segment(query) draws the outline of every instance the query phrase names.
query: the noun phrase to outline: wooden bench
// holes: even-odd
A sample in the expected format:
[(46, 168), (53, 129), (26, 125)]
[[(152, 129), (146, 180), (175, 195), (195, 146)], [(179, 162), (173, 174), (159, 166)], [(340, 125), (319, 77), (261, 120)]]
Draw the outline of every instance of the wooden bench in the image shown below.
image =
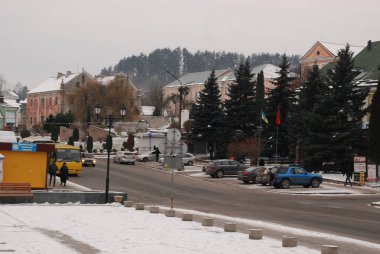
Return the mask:
[(8, 203), (8, 202), (13, 201), (17, 203), (17, 200), (24, 201), (29, 201), (33, 198), (33, 194), (31, 191), (31, 184), (29, 183), (0, 183), (0, 201)]

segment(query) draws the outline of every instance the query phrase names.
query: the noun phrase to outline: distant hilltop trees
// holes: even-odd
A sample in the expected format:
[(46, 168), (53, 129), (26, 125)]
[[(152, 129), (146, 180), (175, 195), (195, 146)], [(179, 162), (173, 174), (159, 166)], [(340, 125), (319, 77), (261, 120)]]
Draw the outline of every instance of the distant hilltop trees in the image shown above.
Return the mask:
[[(132, 80), (134, 84), (140, 88), (148, 89), (153, 86), (163, 86), (173, 81), (172, 77), (165, 72), (168, 70), (179, 78), (187, 73), (198, 72), (215, 69), (236, 68), (241, 60), (247, 58), (243, 54), (239, 54), (234, 52), (217, 51), (197, 51), (193, 53), (184, 48), (179, 47), (172, 50), (168, 48), (157, 49), (148, 54), (148, 55), (141, 53), (138, 56), (134, 55), (121, 59), (114, 67), (102, 68), (100, 75), (110, 75), (121, 72), (127, 74)], [(255, 53), (249, 56), (251, 60), (250, 65), (255, 66), (270, 63), (278, 66), (281, 62), (281, 55), (278, 53)], [(298, 64), (300, 57), (299, 55), (288, 55), (288, 59), (290, 66), (290, 70), (294, 72), (298, 72)]]

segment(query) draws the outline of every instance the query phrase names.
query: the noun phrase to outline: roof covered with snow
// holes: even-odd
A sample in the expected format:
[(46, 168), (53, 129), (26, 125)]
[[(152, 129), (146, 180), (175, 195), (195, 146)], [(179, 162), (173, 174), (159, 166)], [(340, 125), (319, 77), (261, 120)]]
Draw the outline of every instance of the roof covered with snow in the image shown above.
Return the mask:
[(58, 76), (49, 78), (45, 80), (36, 87), (29, 91), (28, 94), (39, 93), (53, 91), (59, 91), (60, 89), (61, 83), (62, 83), (66, 84), (79, 75), (79, 73), (73, 73), (69, 75), (65, 75), (58, 78)]
[[(178, 79), (182, 82), (182, 85), (195, 84), (202, 84), (206, 82), (212, 71), (202, 71), (204, 72), (199, 72), (189, 73)], [(215, 70), (215, 76), (219, 79), (224, 77), (222, 76), (232, 71), (229, 69), (224, 69), (222, 70)], [(176, 80), (165, 86), (166, 87), (173, 87), (180, 86), (180, 81)]]
[(17, 103), (16, 100), (12, 100), (6, 99), (3, 101), (11, 107), (17, 107), (17, 109), (20, 105), (20, 103)]
[(152, 116), (155, 108), (154, 106), (141, 106), (141, 115), (143, 115)]

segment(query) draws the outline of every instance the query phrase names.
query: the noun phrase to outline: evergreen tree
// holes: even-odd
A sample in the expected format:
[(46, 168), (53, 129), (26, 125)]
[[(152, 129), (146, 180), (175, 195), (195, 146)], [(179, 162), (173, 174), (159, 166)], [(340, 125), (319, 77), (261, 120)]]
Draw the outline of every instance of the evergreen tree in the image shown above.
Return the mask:
[(380, 78), (377, 85), (377, 88), (373, 96), (372, 102), (370, 108), (370, 113), (369, 130), (369, 154), (371, 159), (378, 164), (380, 164)]
[(220, 93), (214, 71), (212, 71), (208, 79), (204, 84), (204, 89), (201, 91), (197, 100), (197, 105), (193, 106), (191, 114), (194, 120), (191, 125), (192, 129), (191, 140), (204, 140), (208, 145), (207, 149), (213, 159), (215, 156), (215, 148), (219, 139), (218, 138), (217, 131), (221, 124), (223, 116), (223, 112), (221, 106)]
[(225, 109), (225, 123), (229, 130), (230, 134), (237, 131), (241, 131), (245, 137), (253, 136), (255, 131), (259, 124), (259, 114), (256, 102), (255, 101), (255, 85), (252, 81), (253, 74), (251, 74), (251, 70), (249, 58), (245, 62), (241, 62), (239, 66), (235, 71), (235, 77), (236, 79), (234, 83), (229, 86), (228, 93), (229, 99), (225, 101), (224, 105)]
[(264, 74), (262, 70), (261, 72), (257, 74), (256, 92), (256, 103), (259, 110), (263, 110), (264, 112), (265, 93), (264, 76)]
[(73, 146), (74, 145), (74, 141), (72, 135), (69, 139), (68, 143), (66, 144), (71, 145)]
[[(295, 111), (294, 104), (295, 106), (295, 94), (292, 88), (292, 79), (289, 75), (289, 68), (290, 66), (286, 55), (284, 53), (280, 66), (279, 64), (280, 70), (277, 72), (278, 76), (273, 82), (274, 88), (269, 91), (267, 102), (267, 116), (269, 120), (269, 123), (263, 134), (268, 140), (266, 149), (268, 153), (273, 155), (275, 152), (275, 144), (277, 136), (278, 155), (283, 156), (288, 156), (289, 152), (289, 147), (290, 141), (288, 131), (289, 123), (288, 121), (289, 113)], [(276, 126), (276, 120), (278, 112), (280, 112), (281, 125)], [(277, 127), (278, 129), (278, 135), (277, 134)]]
[(78, 128), (74, 128), (73, 131), (73, 136), (72, 134), (73, 138), (73, 141), (79, 141), (79, 129)]
[(92, 136), (89, 136), (87, 140), (87, 151), (90, 153), (92, 153), (93, 147), (93, 140)]
[(159, 106), (155, 106), (153, 113), (153, 116), (161, 116), (161, 110)]
[(128, 136), (126, 147), (129, 151), (133, 151), (134, 146), (135, 144), (134, 139), (134, 135), (131, 133), (129, 133)]
[(298, 122), (293, 122), (292, 127), (292, 131), (296, 130), (298, 135), (297, 137), (298, 142), (302, 144), (302, 149), (301, 149), (303, 157), (302, 163), (304, 167), (312, 169), (321, 168), (326, 156), (323, 146), (323, 143), (328, 141), (329, 137), (326, 133), (322, 125), (320, 125), (321, 117), (317, 110), (315, 110), (316, 105), (326, 97), (327, 87), (326, 83), (321, 78), (318, 66), (314, 64), (312, 71), (311, 71), (305, 84), (301, 88), (299, 99), (299, 111), (301, 116)]
[(111, 135), (107, 135), (106, 142), (105, 144), (107, 152), (110, 153), (112, 151), (113, 143), (112, 137)]
[(59, 128), (56, 126), (55, 125), (52, 129), (51, 134), (51, 141), (52, 139), (55, 143), (56, 142), (58, 141), (59, 133)]
[(362, 127), (362, 119), (366, 112), (363, 108), (364, 100), (368, 94), (368, 89), (358, 87), (353, 80), (356, 74), (353, 71), (353, 64), (352, 55), (353, 55), (348, 44), (344, 49), (338, 51), (338, 61), (334, 69), (329, 71), (327, 83), (328, 88), (323, 96), (319, 98), (319, 102), (315, 105), (314, 110), (317, 116), (313, 123), (318, 140), (314, 142), (320, 152), (320, 156), (324, 163), (334, 165), (334, 170), (343, 172), (353, 170), (353, 158), (355, 154), (361, 155), (366, 149), (364, 140), (364, 133)]

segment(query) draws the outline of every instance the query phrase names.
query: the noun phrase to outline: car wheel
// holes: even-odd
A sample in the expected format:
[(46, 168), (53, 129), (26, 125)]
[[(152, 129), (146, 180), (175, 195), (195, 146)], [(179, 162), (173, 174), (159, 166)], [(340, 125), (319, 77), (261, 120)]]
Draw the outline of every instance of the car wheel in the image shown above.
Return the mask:
[(133, 162), (130, 164), (135, 165), (135, 163)]
[(143, 160), (143, 162), (147, 162), (148, 160), (148, 158), (144, 157)]
[(278, 189), (279, 187), (280, 189), (280, 185), (278, 184), (273, 184), (274, 188)]
[(256, 184), (256, 178), (255, 176), (252, 180), (252, 183), (255, 184)]
[(194, 165), (193, 164), (193, 162), (192, 161), (188, 161), (187, 165), (190, 166)]
[(303, 185), (304, 188), (309, 188), (311, 186), (309, 185)]
[(264, 186), (266, 186), (268, 184), (264, 182), (260, 183)]
[(287, 189), (290, 187), (290, 180), (286, 179), (282, 180), (281, 184), (282, 188)]
[(311, 181), (311, 184), (312, 188), (318, 188), (320, 184), (319, 180), (317, 178), (313, 178)]
[(249, 184), (249, 181), (247, 180), (242, 181), (246, 184)]
[(95, 164), (93, 164), (92, 167), (95, 167)]
[(222, 170), (218, 170), (216, 173), (216, 177), (221, 178), (224, 176), (224, 172)]

